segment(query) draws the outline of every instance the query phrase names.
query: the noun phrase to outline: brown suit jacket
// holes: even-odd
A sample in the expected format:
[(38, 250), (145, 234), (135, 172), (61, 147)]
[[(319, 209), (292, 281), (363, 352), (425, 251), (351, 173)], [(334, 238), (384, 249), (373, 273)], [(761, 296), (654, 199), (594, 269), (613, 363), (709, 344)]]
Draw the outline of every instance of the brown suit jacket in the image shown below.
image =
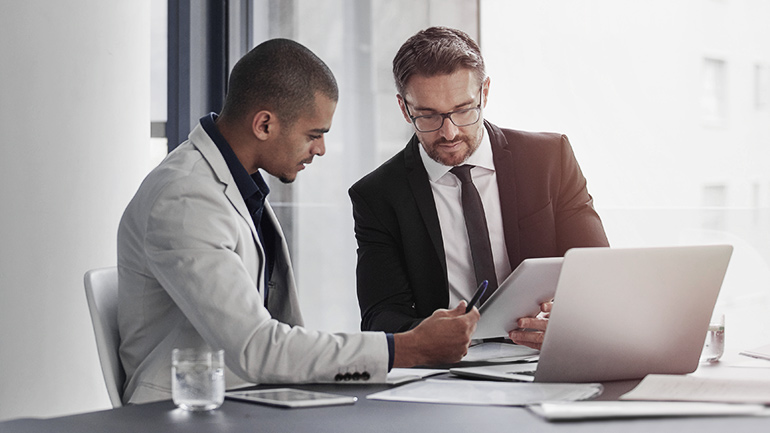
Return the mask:
[[(399, 332), (412, 328), (438, 308), (447, 308), (449, 301), (446, 261), (439, 221), (427, 173), (420, 158), (418, 137), (413, 136), (406, 148), (353, 185), (349, 191), (353, 206), (356, 238), (358, 243), (357, 289), (362, 318), (361, 329)], [(571, 247), (609, 246), (601, 221), (586, 187), (586, 182), (566, 136), (553, 133), (534, 133), (503, 129), (485, 121), (485, 126), (491, 142), (500, 196), (506, 247), (512, 270), (526, 258), (562, 256)]]

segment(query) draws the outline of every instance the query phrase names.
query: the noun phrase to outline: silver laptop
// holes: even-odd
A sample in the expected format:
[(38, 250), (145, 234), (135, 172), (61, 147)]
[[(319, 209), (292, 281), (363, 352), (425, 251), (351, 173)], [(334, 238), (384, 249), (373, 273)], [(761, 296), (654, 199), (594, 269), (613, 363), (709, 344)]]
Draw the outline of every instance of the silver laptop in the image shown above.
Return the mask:
[(539, 382), (598, 382), (641, 378), (650, 373), (671, 374), (688, 374), (697, 368), (709, 321), (721, 287), (733, 249), (730, 245), (702, 245), (694, 246), (643, 248), (578, 248), (567, 251), (563, 261), (548, 327), (538, 363), (456, 368), (449, 370), (456, 375), (515, 380), (533, 380)]

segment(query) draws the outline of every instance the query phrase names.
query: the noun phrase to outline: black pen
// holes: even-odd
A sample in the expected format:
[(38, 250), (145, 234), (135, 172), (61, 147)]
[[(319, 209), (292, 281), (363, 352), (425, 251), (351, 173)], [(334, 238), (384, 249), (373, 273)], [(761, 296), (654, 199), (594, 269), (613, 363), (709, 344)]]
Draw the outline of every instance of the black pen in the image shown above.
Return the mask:
[(468, 304), (465, 312), (466, 314), (470, 312), (472, 308), (476, 305), (486, 291), (488, 285), (488, 281), (484, 280), (480, 284), (472, 298)]

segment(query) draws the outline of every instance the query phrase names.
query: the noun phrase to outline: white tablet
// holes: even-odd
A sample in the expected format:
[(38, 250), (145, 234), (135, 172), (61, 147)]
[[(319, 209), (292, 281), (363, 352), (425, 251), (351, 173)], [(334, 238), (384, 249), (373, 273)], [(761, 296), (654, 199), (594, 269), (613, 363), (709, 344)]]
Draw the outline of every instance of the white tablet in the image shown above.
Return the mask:
[(472, 339), (506, 337), (510, 331), (518, 328), (517, 320), (522, 317), (535, 317), (540, 311), (540, 304), (552, 300), (554, 297), (563, 259), (559, 257), (550, 258), (534, 258), (526, 259), (500, 284), (498, 288), (479, 309), (481, 316)]
[(279, 388), (275, 389), (250, 390), (240, 391), (229, 391), (225, 393), (225, 396), (230, 399), (281, 407), (292, 408), (324, 406), (352, 404), (357, 401), (357, 397), (351, 396), (333, 394), (289, 388)]

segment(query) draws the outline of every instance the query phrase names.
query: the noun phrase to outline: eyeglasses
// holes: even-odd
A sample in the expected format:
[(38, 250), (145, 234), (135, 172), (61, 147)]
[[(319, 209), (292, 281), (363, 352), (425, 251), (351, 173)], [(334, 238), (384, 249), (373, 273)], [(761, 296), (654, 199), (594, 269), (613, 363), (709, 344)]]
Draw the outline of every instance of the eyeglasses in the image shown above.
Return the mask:
[(476, 107), (444, 113), (439, 113), (420, 116), (412, 116), (405, 100), (404, 104), (408, 115), (418, 132), (433, 132), (442, 128), (446, 117), (457, 127), (461, 127), (473, 125), (479, 121), (481, 117), (482, 94), (483, 86), (479, 90), (480, 102)]

